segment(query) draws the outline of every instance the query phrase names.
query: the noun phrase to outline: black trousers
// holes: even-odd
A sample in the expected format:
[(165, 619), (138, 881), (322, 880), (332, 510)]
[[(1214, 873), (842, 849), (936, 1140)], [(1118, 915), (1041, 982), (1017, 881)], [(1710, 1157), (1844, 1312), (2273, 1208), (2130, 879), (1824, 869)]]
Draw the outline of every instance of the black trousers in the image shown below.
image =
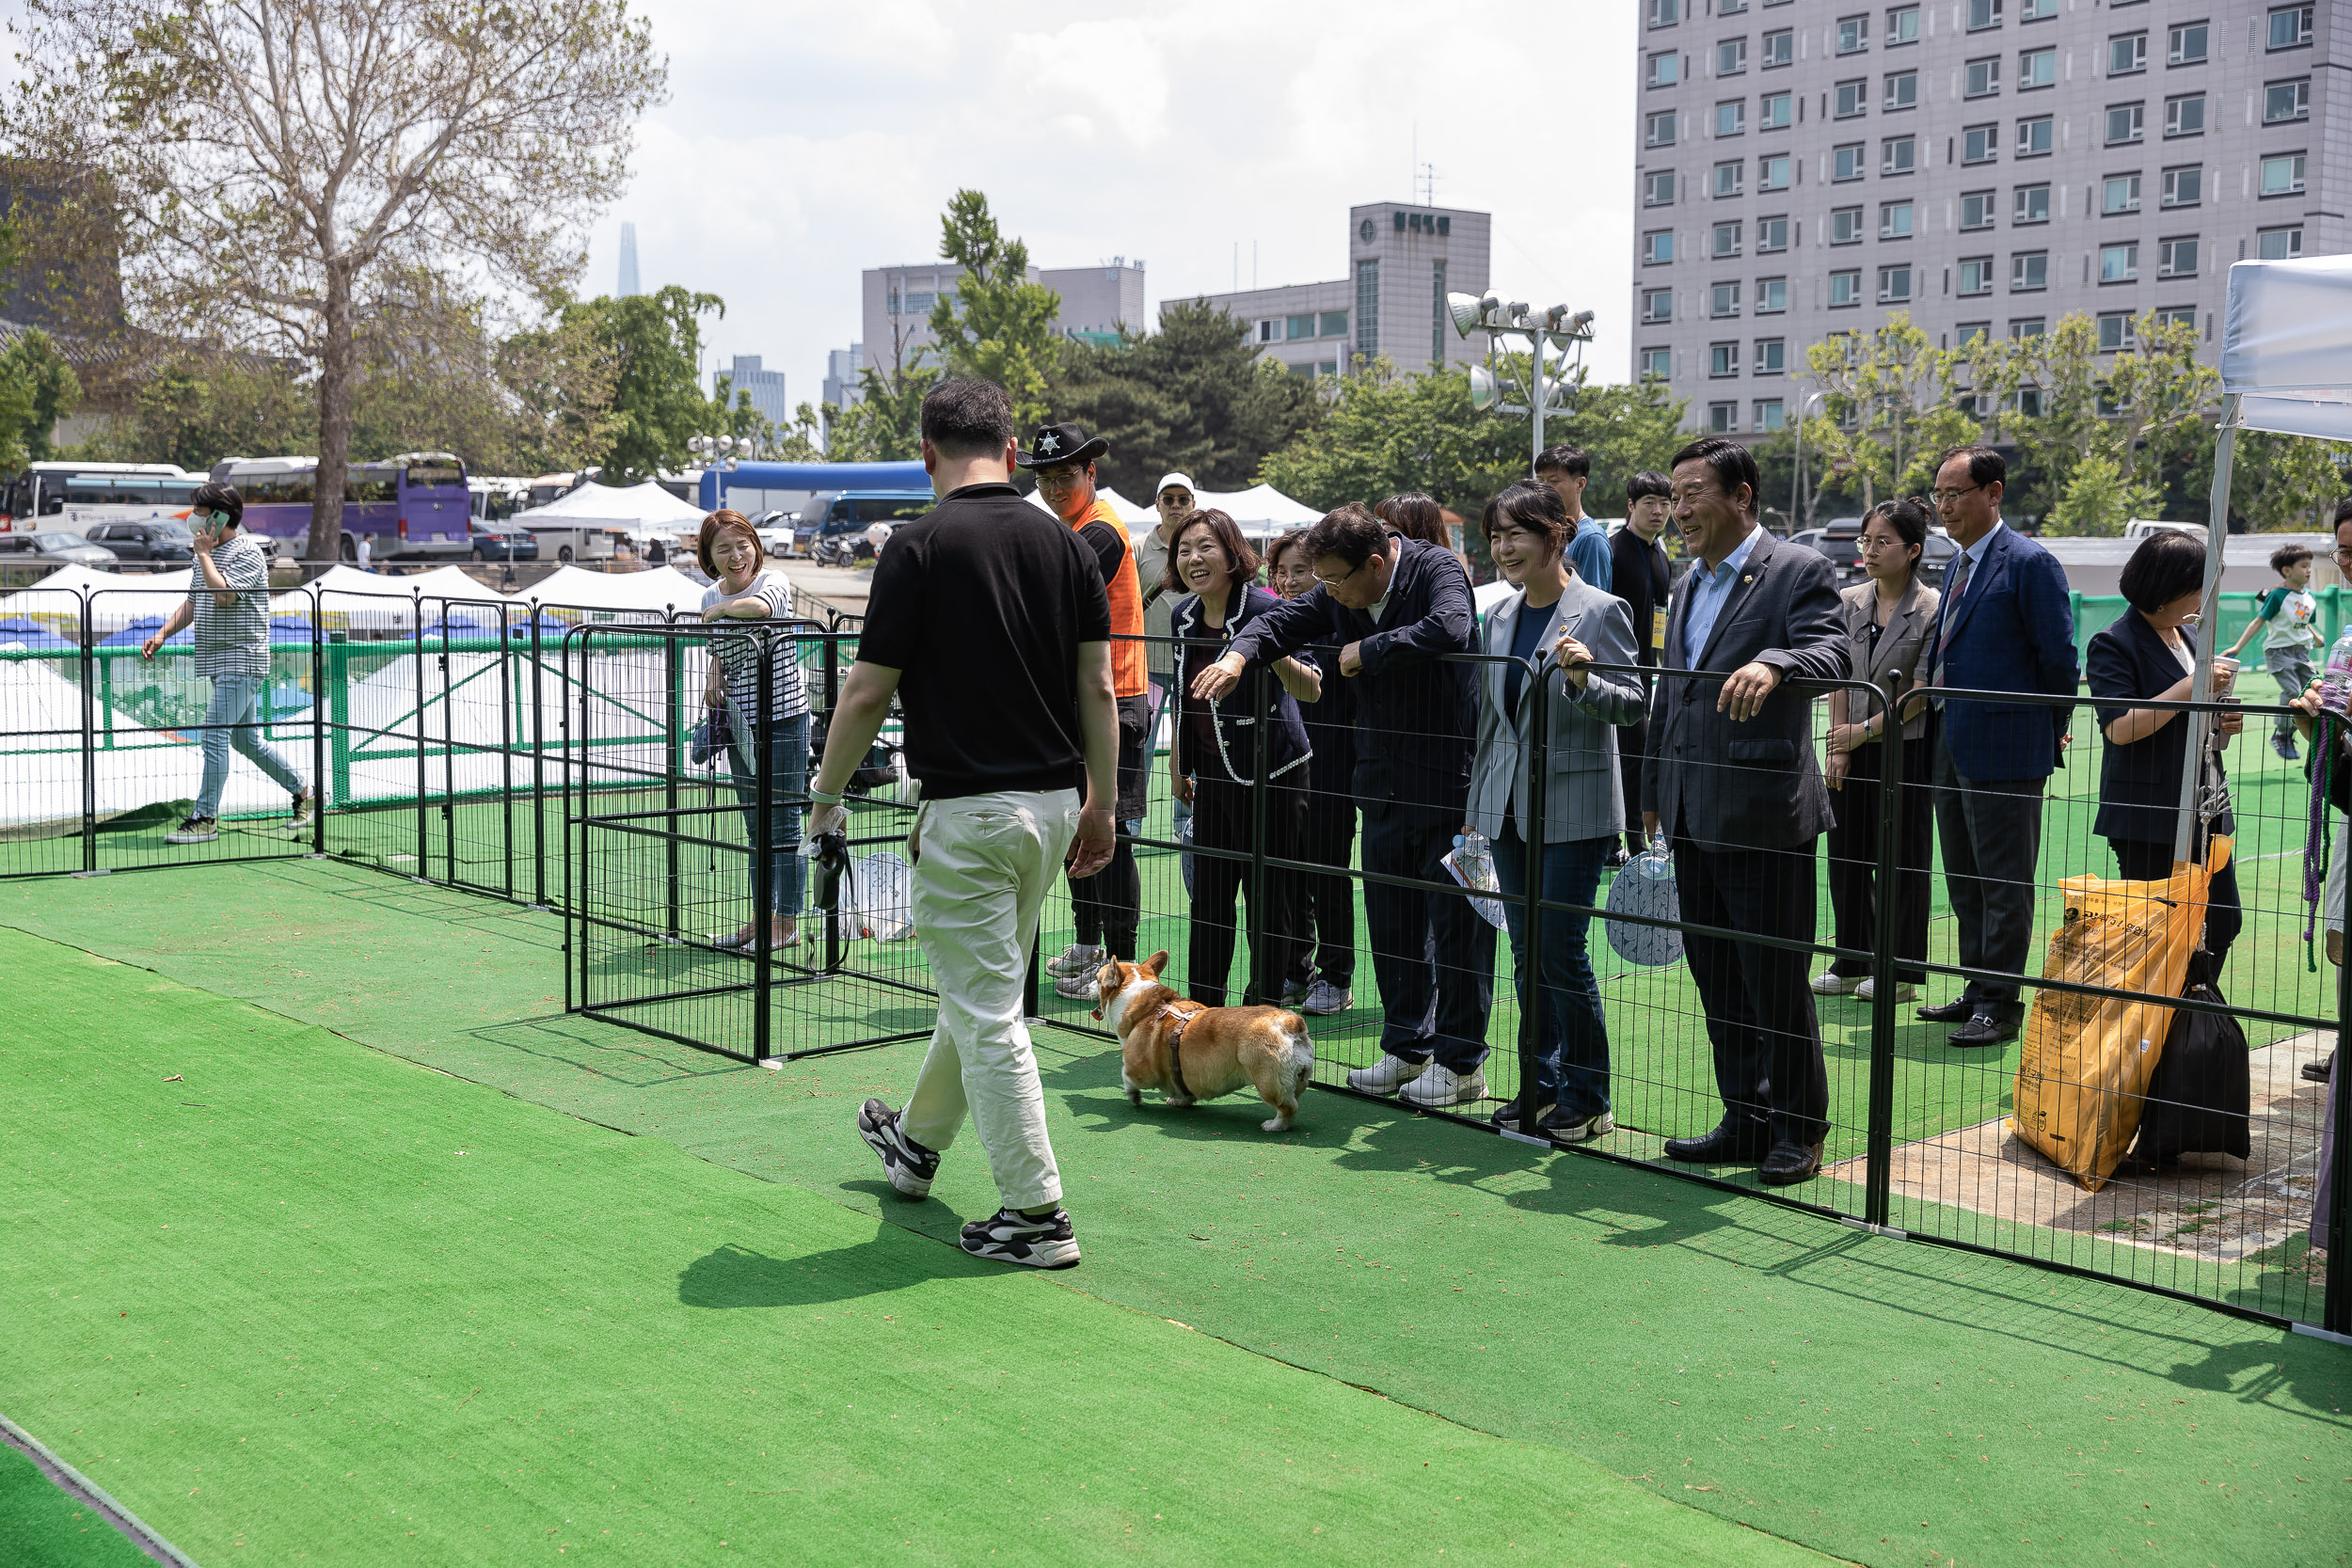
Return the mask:
[[(1947, 895), (1955, 917), (1958, 958), (1963, 966), (2022, 975), (2032, 950), (2035, 885), (2045, 780), (1985, 781), (1960, 776), (1940, 732), (1933, 743), (1932, 778)], [(1969, 980), (1962, 994), (1978, 1008), (2010, 1023), (2022, 1021), (2025, 1011), (2017, 981)]]
[[(1836, 818), (1828, 835), (1828, 878), (1837, 947), (1875, 952), (1880, 895), (1876, 883), (1883, 798), (1882, 739), (1851, 753), (1851, 769), (1840, 788), (1829, 791)], [(1930, 877), (1933, 825), (1933, 794), (1928, 776), (1931, 743), (1924, 736), (1901, 741), (1902, 787), (1897, 827), (1894, 952), (1899, 961), (1897, 979), (1915, 984), (1923, 981), (1931, 891)], [(1869, 960), (1839, 958), (1831, 967), (1840, 976), (1855, 978), (1870, 974)]]
[(1319, 978), (1343, 991), (1351, 988), (1356, 963), (1356, 897), (1353, 880), (1346, 873), (1352, 860), (1356, 829), (1356, 809), (1351, 796), (1309, 791), (1299, 847), (1293, 858), (1334, 868), (1336, 875), (1302, 874), (1297, 879), (1297, 942), (1288, 978), (1295, 986)]
[[(1415, 1063), (1432, 1060), (1464, 1075), (1477, 1069), (1487, 1054), (1486, 1029), (1492, 1000), (1496, 933), (1464, 896), (1368, 880), (1363, 894), (1375, 971), (1384, 1006), (1383, 1052)], [(1460, 829), (1461, 804), (1443, 810), (1388, 802), (1379, 810), (1366, 809), (1362, 828), (1362, 861), (1365, 871), (1414, 879), (1447, 889), (1456, 885), (1440, 863)]]
[[(1192, 1000), (1213, 1007), (1225, 1006), (1236, 939), (1235, 895), (1248, 894), (1253, 875), (1251, 861), (1196, 852), (1187, 966), (1187, 992)], [(1277, 1005), (1300, 945), (1295, 875), (1268, 866), (1264, 874), (1264, 907), (1252, 912), (1264, 940), (1253, 946), (1241, 1005)], [(1192, 819), (1195, 848), (1248, 852), (1254, 840), (1250, 787), (1203, 777), (1196, 780)], [(1268, 785), (1265, 805), (1265, 843), (1269, 853), (1302, 859), (1287, 848), (1301, 841), (1307, 800), (1300, 786), (1279, 778)]]
[(1647, 846), (1642, 824), (1641, 782), (1646, 752), (1647, 724), (1645, 721), (1618, 728), (1617, 736), (1620, 753), (1621, 780), (1625, 812), (1624, 840), (1629, 853), (1640, 854)]
[[(2204, 955), (2194, 962), (2192, 979), (2217, 980), (2244, 922), (2234, 859), (2209, 883), (2207, 915), (2203, 937)], [(2172, 844), (2117, 838), (2108, 839), (2123, 880), (2161, 880), (2170, 877), (2172, 869)], [(2195, 852), (2201, 859), (2205, 852), (2201, 833)]]
[(1112, 958), (1134, 959), (1140, 916), (1140, 880), (1126, 823), (1143, 816), (1149, 766), (1151, 705), (1148, 695), (1119, 701), (1120, 742), (1116, 838), (1111, 860), (1092, 877), (1069, 880), (1073, 918), (1073, 940), (1082, 946), (1104, 946)]
[[(1828, 1087), (1818, 1020), (1808, 982), (1806, 953), (1686, 932), (1686, 956), (1704, 1007), (1720, 1097), (1728, 1120), (1769, 1120), (1772, 1139), (1808, 1145), (1822, 1141), (1827, 1126)], [(1706, 849), (1682, 839), (1673, 845), (1680, 913), (1687, 922), (1759, 934), (1808, 936), (1814, 931), (1817, 907), (1815, 840), (1778, 851)]]

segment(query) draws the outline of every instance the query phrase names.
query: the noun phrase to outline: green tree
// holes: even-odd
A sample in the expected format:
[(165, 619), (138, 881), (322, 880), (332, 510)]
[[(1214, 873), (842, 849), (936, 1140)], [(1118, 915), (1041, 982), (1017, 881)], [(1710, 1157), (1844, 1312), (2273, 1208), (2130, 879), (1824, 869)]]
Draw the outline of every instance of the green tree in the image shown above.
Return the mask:
[(1004, 236), (982, 192), (965, 189), (955, 193), (943, 218), (942, 256), (962, 269), (955, 291), (939, 294), (929, 322), (946, 372), (990, 380), (1003, 388), (1011, 401), (1017, 425), (1031, 426), (1048, 418), (1048, 383), (1057, 359), (1057, 336), (1051, 325), (1060, 305), (1057, 293), (1028, 279), (1028, 251), (1023, 240)]
[(887, 373), (870, 366), (860, 368), (860, 399), (845, 408), (826, 411), (825, 454), (830, 461), (905, 461), (920, 457), (920, 412), (923, 399), (941, 378), (940, 371), (921, 365), (919, 353), (914, 364), (896, 366)]
[(673, 284), (650, 294), (615, 298), (605, 296), (565, 307), (564, 321), (586, 320), (612, 359), (613, 380), (610, 434), (596, 461), (607, 483), (634, 483), (654, 477), (660, 469), (683, 467), (689, 460), (689, 439), (709, 432), (716, 412), (699, 384), (700, 318), (709, 312), (723, 314), (723, 304), (716, 294), (695, 293)]
[(1818, 451), (1824, 471), (1860, 488), (1865, 508), (1881, 497), (1921, 492), (1932, 483), (1934, 457), (1948, 447), (1977, 438), (1980, 427), (1974, 416), (1956, 406), (1951, 391), (1952, 355), (1937, 349), (1904, 311), (1896, 311), (1872, 332), (1838, 334), (1806, 350), (1812, 379), (1823, 389), (1823, 416), (1805, 426), (1808, 453)]
[[(2218, 372), (2198, 361), (2199, 334), (2191, 322), (2163, 322), (2151, 313), (2136, 322), (2136, 347), (2119, 354), (2102, 354), (2096, 322), (2077, 311), (2061, 319), (2047, 336), (2020, 344), (2017, 382), (2038, 389), (2040, 411), (2011, 419), (2034, 496), (2056, 515), (2065, 508), (2070, 528), (2099, 527), (2120, 536), (2124, 521), (2154, 511), (2168, 467), (2190, 461), (2195, 448), (2202, 446), (2209, 463), (2211, 432), (2200, 428), (2218, 388)], [(2077, 499), (2076, 470), (2094, 457), (2101, 459), (2093, 472), (2119, 485), (2136, 512)]]
[(1454, 366), (1418, 376), (1403, 375), (1386, 358), (1376, 358), (1336, 385), (1323, 418), (1263, 461), (1257, 478), (1317, 510), (1328, 510), (1349, 501), (1371, 502), (1398, 492), (1423, 491), (1457, 510), (1475, 506), (1528, 472), (1532, 457), (1526, 424), (1473, 409), (1467, 372)]
[(75, 374), (48, 334), (38, 329), (24, 330), (0, 353), (0, 468), (17, 467), (26, 461), (44, 461), (54, 456), (53, 436), (56, 422), (80, 398), (80, 387)]
[[(2259, 432), (2240, 432), (2233, 459), (2231, 507), (2232, 522), (2258, 531), (2328, 531), (2334, 505), (2346, 494), (2346, 468), (2352, 468), (2352, 445)], [(2210, 497), (2213, 449), (2209, 438), (2191, 469), (2193, 490), (2201, 497)]]
[(2075, 460), (2065, 489), (2044, 521), (2043, 531), (2055, 536), (2121, 536), (2128, 520), (2152, 509), (2153, 493), (2134, 480), (2121, 462), (2107, 451), (2096, 448)]

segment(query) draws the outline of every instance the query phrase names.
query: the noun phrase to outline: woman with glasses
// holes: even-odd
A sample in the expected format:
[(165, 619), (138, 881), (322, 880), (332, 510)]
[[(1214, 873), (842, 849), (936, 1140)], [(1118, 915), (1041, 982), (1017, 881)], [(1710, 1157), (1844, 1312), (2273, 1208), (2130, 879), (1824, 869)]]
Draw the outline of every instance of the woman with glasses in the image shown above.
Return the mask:
[[(1829, 883), (1837, 947), (1874, 953), (1880, 898), (1892, 897), (1895, 907), (1896, 1000), (1910, 1000), (1924, 975), (1931, 888), (1929, 871), (1933, 819), (1926, 713), (1899, 714), (1901, 692), (1920, 685), (1941, 598), (1918, 578), (1930, 522), (1926, 507), (1915, 499), (1882, 502), (1866, 515), (1859, 543), (1865, 579), (1840, 593), (1851, 674), (1898, 699), (1899, 713), (1893, 720), (1876, 696), (1846, 688), (1831, 693), (1825, 773), (1834, 814), (1829, 838)], [(1898, 728), (1901, 786), (1896, 806), (1897, 876), (1894, 889), (1881, 891), (1875, 883), (1881, 819), (1884, 810), (1883, 752), (1890, 722)], [(1811, 983), (1815, 993), (1874, 1000), (1876, 980), (1867, 959), (1840, 958)]]

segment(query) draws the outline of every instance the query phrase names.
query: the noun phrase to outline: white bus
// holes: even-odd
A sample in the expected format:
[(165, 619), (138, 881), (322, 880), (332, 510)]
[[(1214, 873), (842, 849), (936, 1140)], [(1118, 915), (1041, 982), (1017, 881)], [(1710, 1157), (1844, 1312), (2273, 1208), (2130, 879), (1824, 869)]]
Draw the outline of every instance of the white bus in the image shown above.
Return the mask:
[(87, 535), (89, 527), (104, 522), (185, 519), (196, 489), (207, 478), (167, 464), (44, 462), (29, 464), (24, 470), (0, 477), (0, 532), (60, 531)]

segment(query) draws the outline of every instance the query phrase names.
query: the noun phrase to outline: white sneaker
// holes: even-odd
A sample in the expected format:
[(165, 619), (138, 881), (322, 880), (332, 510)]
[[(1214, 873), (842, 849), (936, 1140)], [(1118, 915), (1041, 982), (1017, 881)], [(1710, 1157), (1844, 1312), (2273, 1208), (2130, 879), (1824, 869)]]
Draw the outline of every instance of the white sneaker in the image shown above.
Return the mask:
[(1428, 1069), (1400, 1091), (1399, 1098), (1402, 1102), (1423, 1108), (1439, 1108), (1483, 1101), (1486, 1096), (1486, 1085), (1482, 1071), (1475, 1069), (1467, 1075), (1458, 1075), (1449, 1069), (1433, 1062)]
[(1099, 1000), (1099, 975), (1101, 967), (1098, 963), (1081, 973), (1056, 980), (1054, 984), (1056, 994), (1064, 999), (1077, 1001)]
[(1360, 1092), (1386, 1095), (1397, 1093), (1404, 1085), (1415, 1080), (1428, 1070), (1429, 1064), (1416, 1064), (1393, 1055), (1384, 1054), (1380, 1061), (1368, 1068), (1351, 1070), (1347, 1076), (1348, 1086)]
[(1307, 998), (1297, 1010), (1309, 1015), (1327, 1016), (1348, 1011), (1355, 1006), (1352, 990), (1343, 990), (1318, 978), (1310, 990)]
[[(1916, 986), (1912, 983), (1899, 981), (1895, 987), (1894, 997), (1898, 1004), (1914, 1000), (1917, 993)], [(1875, 1000), (1874, 978), (1864, 978), (1856, 988), (1853, 993), (1858, 1000), (1867, 1004)]]
[(1833, 971), (1826, 971), (1811, 979), (1810, 990), (1817, 995), (1835, 996), (1851, 994), (1867, 982), (1839, 975)]
[(1092, 979), (1105, 959), (1102, 946), (1083, 946), (1073, 942), (1059, 955), (1044, 961), (1042, 971), (1059, 980), (1081, 974), (1087, 976), (1091, 990)]
[(216, 819), (209, 816), (190, 816), (173, 832), (165, 835), (165, 842), (173, 845), (189, 845), (215, 842), (219, 836), (219, 827)]

